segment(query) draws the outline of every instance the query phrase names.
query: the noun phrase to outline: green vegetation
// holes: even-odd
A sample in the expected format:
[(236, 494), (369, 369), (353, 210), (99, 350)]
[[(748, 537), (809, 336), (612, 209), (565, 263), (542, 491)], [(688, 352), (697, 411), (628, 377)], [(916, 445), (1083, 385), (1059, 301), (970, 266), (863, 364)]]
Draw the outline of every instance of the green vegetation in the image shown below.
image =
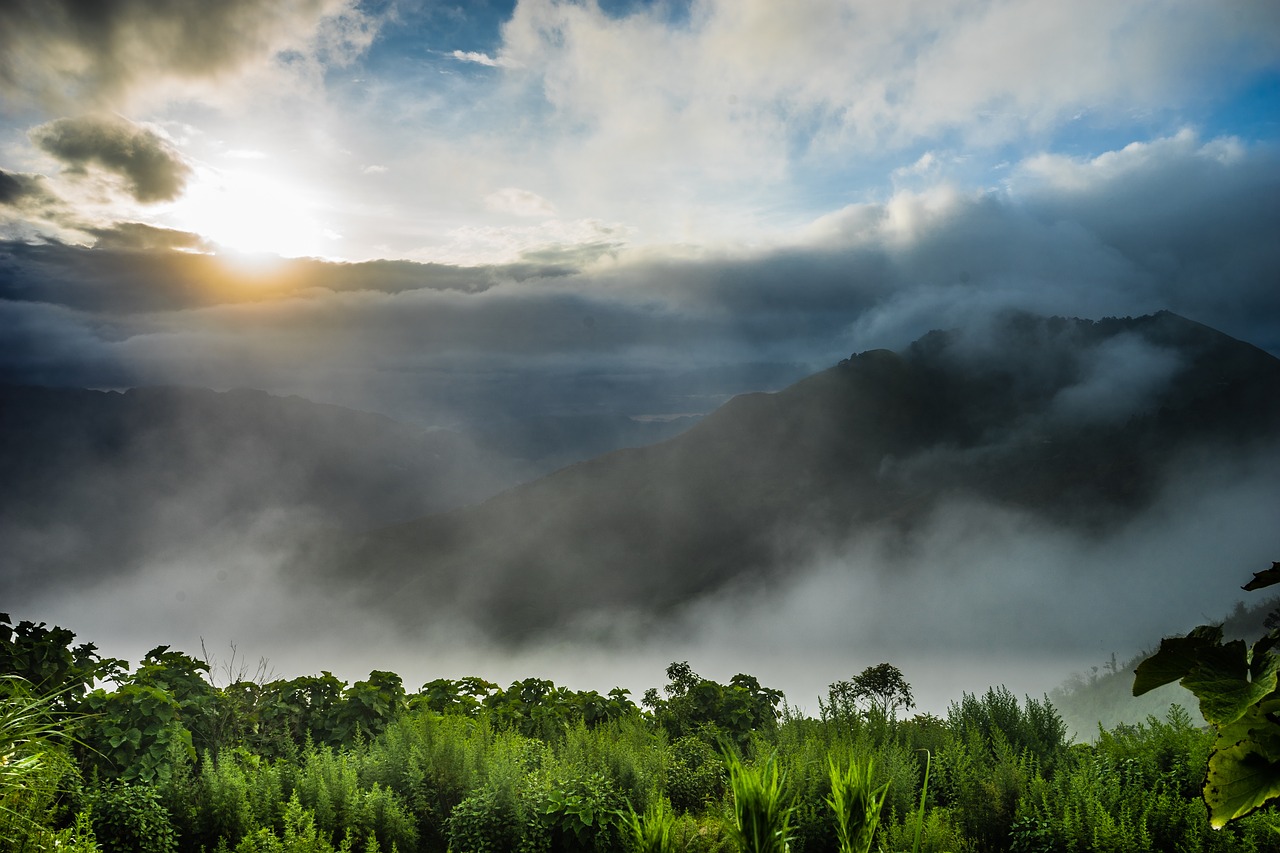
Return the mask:
[[(1136, 696), (1177, 680), (1198, 698), (1202, 715), (1216, 730), (1202, 793), (1214, 827), (1220, 828), (1280, 797), (1280, 695), (1280, 656), (1272, 652), (1280, 643), (1280, 629), (1274, 626), (1250, 647), (1241, 639), (1224, 643), (1222, 626), (1199, 626), (1182, 638), (1165, 638), (1156, 654), (1143, 661), (1136, 671), (1133, 691)], [(1280, 563), (1274, 563), (1271, 569), (1258, 573), (1243, 589), (1255, 590), (1280, 583)]]
[(701, 677), (684, 661), (667, 668), (667, 685), (634, 704), (625, 691), (573, 691), (534, 677), (505, 687), (477, 678), (432, 681), (410, 692), (393, 673), (377, 672), (351, 685), (329, 674), (214, 686), (206, 663), (160, 646), (132, 669), (99, 659), (91, 646), (71, 647), (72, 633), (0, 618), (0, 700), (0, 852), (49, 850), (181, 853), (550, 853), (554, 851), (739, 853), (743, 851), (937, 853), (1178, 850), (1241, 853), (1276, 849), (1277, 813), (1262, 807), (1214, 831), (1200, 793), (1216, 734), (1198, 728), (1180, 707), (1144, 723), (1101, 730), (1095, 743), (1073, 744), (1049, 700), (1019, 699), (1002, 687), (962, 696), (942, 715), (900, 716), (911, 707), (910, 687), (902, 673), (885, 663), (833, 684), (816, 718), (797, 713), (754, 677), (738, 674), (726, 685)]

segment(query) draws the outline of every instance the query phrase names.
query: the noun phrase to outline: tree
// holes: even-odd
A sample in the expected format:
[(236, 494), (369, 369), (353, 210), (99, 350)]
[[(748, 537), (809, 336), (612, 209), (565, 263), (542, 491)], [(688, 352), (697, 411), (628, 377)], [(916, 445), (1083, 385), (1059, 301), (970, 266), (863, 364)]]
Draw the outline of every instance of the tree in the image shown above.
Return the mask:
[(887, 717), (895, 714), (898, 708), (909, 710), (915, 707), (911, 688), (898, 668), (888, 663), (868, 667), (848, 681), (841, 681), (830, 685), (830, 695), (834, 708), (847, 708), (865, 700), (868, 705)]
[(696, 732), (703, 727), (711, 726), (728, 735), (740, 745), (745, 745), (752, 731), (769, 728), (776, 724), (779, 705), (784, 697), (781, 691), (763, 687), (755, 677), (743, 674), (735, 675), (727, 686), (699, 676), (685, 661), (670, 664), (666, 671), (670, 682), (665, 689), (666, 699), (660, 699), (654, 689), (647, 690), (643, 702), (673, 739)]
[[(0, 612), (0, 675), (18, 677), (39, 694), (51, 697), (51, 707), (56, 711), (74, 708), (93, 686), (94, 682), (114, 678), (125, 669), (125, 661), (112, 658), (100, 658), (93, 643), (72, 646), (76, 635), (67, 629), (22, 621), (14, 626), (8, 614)], [(0, 687), (15, 683), (10, 680), (2, 683)]]

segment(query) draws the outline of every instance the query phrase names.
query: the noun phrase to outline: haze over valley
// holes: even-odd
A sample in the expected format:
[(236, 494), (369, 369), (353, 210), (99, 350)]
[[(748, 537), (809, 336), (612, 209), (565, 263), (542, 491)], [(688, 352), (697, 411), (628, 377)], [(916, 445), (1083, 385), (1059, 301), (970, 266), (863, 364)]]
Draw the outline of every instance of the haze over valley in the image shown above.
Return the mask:
[(106, 654), (135, 660), (154, 646), (265, 658), (277, 674), (399, 672), (411, 689), (434, 677), (549, 678), (575, 688), (655, 687), (672, 660), (720, 682), (748, 672), (810, 712), (828, 684), (886, 660), (903, 670), (923, 711), (996, 684), (1037, 697), (1070, 677), (1232, 612), (1250, 575), (1280, 557), (1280, 132), (1280, 21), (1273, 4), (812, 3), (728, 2), (249, 2), (234, 4), (108, 4), (90, 18), (73, 2), (7, 4), (0, 20), (0, 610), (71, 629)]

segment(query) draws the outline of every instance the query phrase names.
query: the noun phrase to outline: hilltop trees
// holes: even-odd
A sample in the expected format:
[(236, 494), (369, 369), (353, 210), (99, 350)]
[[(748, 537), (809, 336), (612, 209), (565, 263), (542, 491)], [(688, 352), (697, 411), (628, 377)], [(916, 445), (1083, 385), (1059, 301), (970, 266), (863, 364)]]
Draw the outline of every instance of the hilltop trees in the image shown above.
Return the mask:
[(915, 707), (911, 688), (898, 668), (888, 663), (868, 667), (850, 680), (835, 682), (829, 686), (832, 710), (837, 713), (849, 713), (861, 702), (867, 702), (869, 706), (886, 717), (893, 716), (899, 708), (909, 710)]
[(725, 735), (741, 745), (746, 743), (752, 731), (771, 728), (776, 722), (783, 697), (782, 691), (763, 687), (755, 677), (743, 674), (735, 675), (727, 686), (700, 677), (686, 661), (671, 663), (665, 672), (670, 682), (665, 689), (666, 699), (660, 697), (656, 689), (647, 690), (642, 702), (654, 715), (673, 740), (710, 729), (712, 736)]

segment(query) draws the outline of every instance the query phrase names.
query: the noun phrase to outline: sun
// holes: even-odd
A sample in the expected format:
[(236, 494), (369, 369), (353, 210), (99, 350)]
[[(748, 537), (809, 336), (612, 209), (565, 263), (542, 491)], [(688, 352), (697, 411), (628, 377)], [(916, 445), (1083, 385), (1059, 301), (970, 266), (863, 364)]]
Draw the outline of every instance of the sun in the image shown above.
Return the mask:
[(184, 195), (168, 212), (175, 226), (201, 235), (224, 251), (248, 255), (277, 255), (283, 257), (331, 257), (337, 236), (321, 222), (320, 213), (323, 207), (317, 193), (291, 184), (278, 177), (257, 172), (203, 169), (188, 187)]

